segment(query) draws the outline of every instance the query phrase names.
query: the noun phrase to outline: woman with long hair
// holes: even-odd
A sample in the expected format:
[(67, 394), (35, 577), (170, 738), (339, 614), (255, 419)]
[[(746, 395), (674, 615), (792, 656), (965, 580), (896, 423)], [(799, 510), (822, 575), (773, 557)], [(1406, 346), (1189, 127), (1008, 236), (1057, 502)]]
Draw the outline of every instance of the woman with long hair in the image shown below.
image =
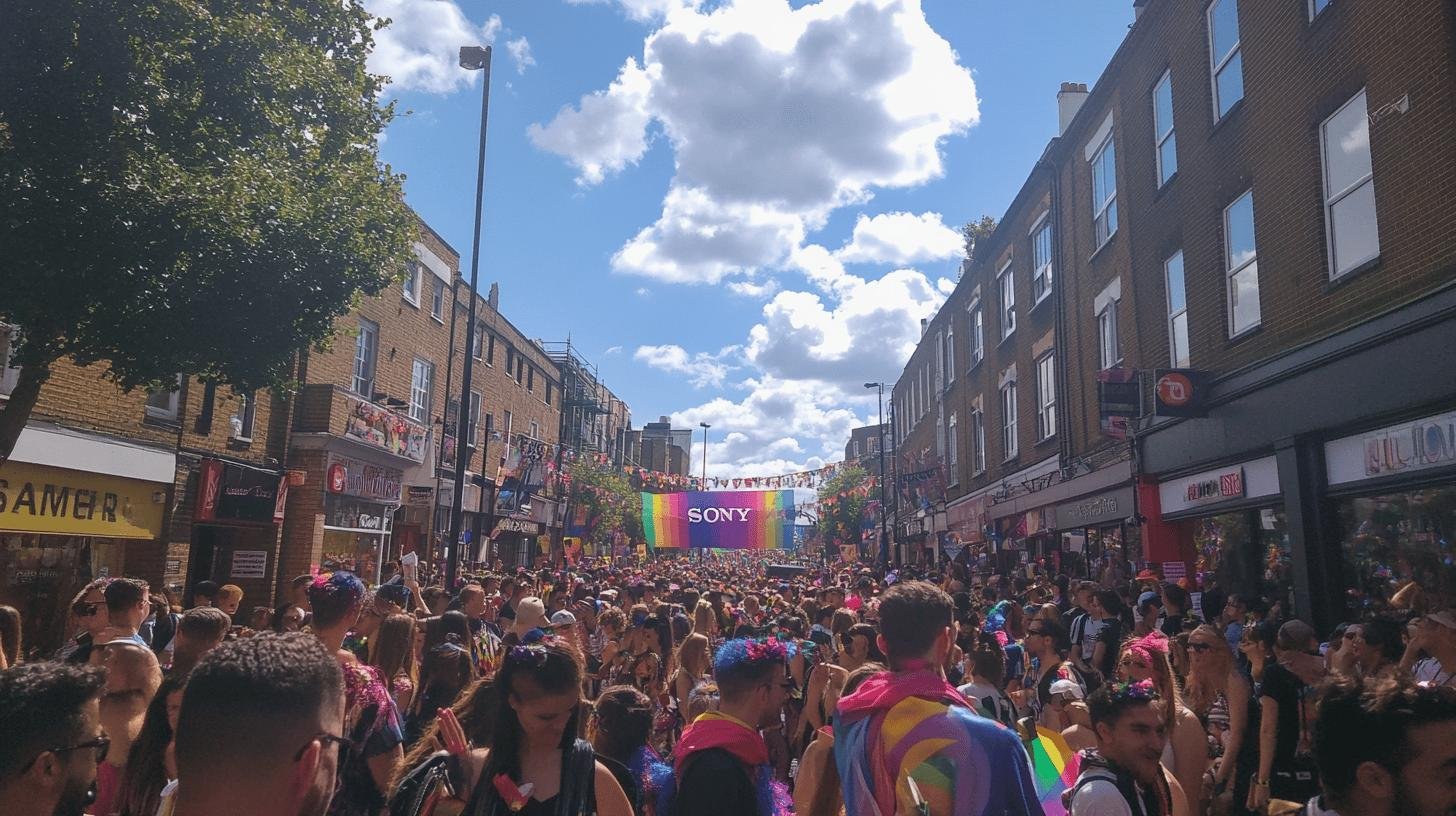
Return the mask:
[(581, 682), (584, 671), (579, 653), (562, 639), (542, 634), (508, 650), (493, 683), (498, 685), (490, 746), (471, 748), (453, 715), (441, 717), (441, 732), (446, 749), (465, 758), (467, 786), (465, 816), (504, 816), (509, 813), (532, 816), (567, 813), (572, 815), (631, 816), (633, 808), (612, 773), (595, 759), (591, 744), (577, 738), (581, 706)]
[(1353, 642), (1361, 675), (1367, 678), (1392, 678), (1398, 673), (1399, 663), (1404, 653), (1403, 627), (1394, 621), (1382, 617), (1367, 621), (1359, 627), (1358, 634)]
[(177, 778), (175, 759), (170, 752), (175, 730), (176, 712), (180, 707), (186, 676), (171, 675), (163, 679), (146, 710), (141, 728), (129, 751), (115, 801), (122, 816), (155, 816), (159, 808), (162, 791), (170, 781)]
[(383, 621), (369, 645), (369, 664), (379, 668), (399, 711), (410, 711), (418, 679), (414, 651), (415, 630), (418, 624), (413, 616), (404, 614), (392, 614)]
[(713, 611), (711, 604), (706, 600), (699, 600), (692, 612), (692, 634), (701, 634), (709, 639), (710, 646), (714, 645), (714, 639), (719, 637), (717, 618)]
[(637, 655), (631, 664), (627, 676), (631, 686), (639, 690), (651, 700), (653, 711), (653, 726), (649, 743), (659, 754), (665, 756), (669, 754), (674, 740), (677, 723), (676, 714), (670, 710), (668, 694), (661, 673), (661, 659), (655, 652), (649, 651)]
[(410, 707), (401, 711), (407, 712), (405, 733), (407, 745), (419, 741), (434, 722), (438, 711), (453, 705), (466, 687), (474, 681), (472, 660), (468, 649), (460, 642), (457, 634), (451, 632), (444, 635), (444, 639), (427, 648), (422, 659)]
[[(1237, 666), (1224, 638), (1217, 627), (1204, 624), (1189, 633), (1187, 644), (1190, 668), (1185, 687), (1186, 704), (1200, 720), (1207, 736), (1209, 767), (1204, 779), (1201, 801), (1190, 802), (1198, 813), (1203, 813), (1211, 802), (1229, 797), (1228, 804), (1219, 808), (1219, 812), (1226, 812), (1232, 803), (1246, 801), (1249, 774), (1253, 769), (1248, 758), (1254, 753), (1245, 750), (1252, 687)], [(1195, 792), (1185, 790), (1191, 800)]]
[(1243, 628), (1239, 645), (1239, 651), (1248, 662), (1250, 679), (1253, 685), (1255, 698), (1257, 697), (1259, 687), (1263, 680), (1266, 668), (1275, 662), (1274, 651), (1274, 642), (1278, 626), (1271, 621), (1266, 620), (1247, 625)]
[(704, 680), (711, 665), (711, 656), (709, 652), (710, 639), (703, 634), (693, 633), (686, 638), (678, 650), (676, 661), (677, 667), (671, 679), (670, 690), (677, 709), (681, 711), (685, 705), (693, 687)]
[(601, 763), (611, 771), (625, 792), (636, 816), (643, 816), (645, 801), (642, 779), (653, 762), (661, 761), (661, 757), (648, 744), (653, 725), (653, 707), (649, 698), (636, 688), (629, 686), (613, 686), (603, 690), (595, 702), (588, 728), (588, 737)]
[(0, 605), (0, 669), (13, 667), (19, 664), (23, 658), (22, 641), (22, 620), (19, 611), (11, 605)]
[(1126, 681), (1137, 682), (1152, 680), (1161, 701), (1163, 721), (1167, 735), (1162, 762), (1178, 781), (1190, 801), (1190, 808), (1196, 805), (1209, 762), (1206, 734), (1197, 716), (1184, 705), (1168, 657), (1168, 639), (1159, 631), (1155, 631), (1125, 644), (1118, 662), (1118, 679)]
[[(804, 750), (794, 790), (794, 812), (800, 816), (841, 816), (845, 811), (839, 774), (833, 757), (833, 732), (829, 725), (817, 730), (814, 739)], [(842, 694), (849, 695), (868, 679), (888, 669), (885, 665), (869, 661), (848, 675)]]

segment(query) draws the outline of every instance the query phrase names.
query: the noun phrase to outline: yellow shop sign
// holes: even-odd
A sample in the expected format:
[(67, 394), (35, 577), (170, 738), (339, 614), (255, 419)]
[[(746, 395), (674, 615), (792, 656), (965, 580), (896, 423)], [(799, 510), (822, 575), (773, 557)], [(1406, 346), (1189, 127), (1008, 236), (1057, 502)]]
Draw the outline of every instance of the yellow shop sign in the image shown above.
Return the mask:
[(160, 535), (165, 504), (154, 500), (154, 494), (164, 489), (164, 485), (137, 480), (49, 467), (9, 462), (0, 468), (0, 531), (138, 539), (153, 539)]

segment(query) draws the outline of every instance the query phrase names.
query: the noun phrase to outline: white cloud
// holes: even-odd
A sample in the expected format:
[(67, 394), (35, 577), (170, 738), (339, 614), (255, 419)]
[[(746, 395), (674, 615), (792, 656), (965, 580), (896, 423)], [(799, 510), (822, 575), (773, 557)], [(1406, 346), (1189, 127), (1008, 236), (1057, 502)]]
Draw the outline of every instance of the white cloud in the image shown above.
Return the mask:
[[(631, 19), (645, 22), (659, 19), (680, 8), (696, 8), (701, 5), (701, 0), (615, 0), (615, 5), (619, 6)], [(567, 0), (568, 4), (577, 5), (598, 5), (611, 4), (614, 0)]]
[(528, 39), (524, 35), (506, 42), (506, 48), (515, 66), (518, 74), (524, 74), (527, 68), (536, 65)]
[(739, 280), (731, 281), (726, 284), (730, 292), (746, 297), (760, 299), (768, 297), (779, 291), (780, 285), (774, 279), (766, 279), (762, 281)]
[(619, 345), (613, 345), (605, 350), (604, 354), (608, 355), (612, 355), (619, 354), (624, 350), (623, 346)]
[(617, 78), (607, 89), (584, 96), (576, 107), (564, 105), (548, 125), (532, 124), (528, 126), (528, 136), (536, 148), (563, 156), (578, 169), (578, 184), (589, 185), (601, 182), (607, 174), (619, 171), (639, 160), (647, 148), (646, 130), (650, 117), (645, 108), (645, 100), (651, 84), (647, 75), (634, 59), (629, 58), (620, 70)]
[(928, 25), (919, 0), (823, 0), (795, 8), (786, 0), (730, 0), (707, 9), (680, 3), (646, 39), (641, 65), (630, 59), (616, 82), (530, 131), (537, 146), (565, 157), (579, 171), (578, 182), (591, 185), (637, 161), (646, 152), (648, 126), (656, 121), (675, 151), (676, 169), (659, 219), (629, 240), (613, 258), (613, 269), (674, 282), (717, 283), (725, 277), (782, 267), (836, 207), (868, 201), (876, 188), (903, 188), (921, 184), (942, 174), (939, 141), (972, 126), (979, 115), (974, 83), (948, 43)]
[(854, 227), (851, 240), (835, 253), (836, 259), (845, 263), (909, 264), (926, 261), (954, 258), (964, 254), (964, 244), (961, 233), (945, 225), (939, 213), (928, 212), (917, 215), (906, 212), (894, 212), (869, 216), (860, 214)]
[(364, 4), (370, 15), (390, 19), (390, 25), (374, 34), (375, 46), (369, 58), (370, 72), (389, 76), (392, 89), (447, 93), (475, 83), (478, 72), (459, 68), (458, 48), (465, 44), (493, 44), (501, 30), (501, 19), (493, 14), (482, 27), (474, 25), (453, 0), (365, 0)]
[(721, 387), (728, 373), (736, 367), (727, 361), (740, 350), (737, 346), (729, 346), (714, 354), (699, 352), (691, 355), (680, 346), (674, 344), (641, 346), (634, 352), (634, 359), (651, 367), (667, 372), (686, 375), (695, 389), (708, 386)]

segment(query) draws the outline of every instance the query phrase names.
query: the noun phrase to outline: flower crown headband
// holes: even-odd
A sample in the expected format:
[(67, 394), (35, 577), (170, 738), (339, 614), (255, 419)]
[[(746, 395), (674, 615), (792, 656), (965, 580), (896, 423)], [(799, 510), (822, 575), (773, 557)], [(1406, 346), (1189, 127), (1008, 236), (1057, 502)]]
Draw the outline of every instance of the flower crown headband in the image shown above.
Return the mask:
[(1136, 681), (1125, 681), (1112, 684), (1109, 690), (1110, 699), (1115, 703), (1144, 702), (1153, 702), (1159, 700), (1159, 695), (1155, 686), (1151, 680)]
[(532, 629), (523, 636), (520, 644), (511, 648), (506, 654), (505, 661), (510, 664), (538, 669), (543, 668), (548, 658), (549, 648), (565, 641), (540, 629)]

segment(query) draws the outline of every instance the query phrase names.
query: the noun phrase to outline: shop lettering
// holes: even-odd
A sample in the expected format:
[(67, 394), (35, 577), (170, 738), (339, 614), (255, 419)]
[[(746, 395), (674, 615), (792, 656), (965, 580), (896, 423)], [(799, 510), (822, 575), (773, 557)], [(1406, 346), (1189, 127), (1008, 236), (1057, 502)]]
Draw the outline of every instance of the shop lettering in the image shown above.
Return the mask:
[(705, 523), (712, 524), (722, 522), (748, 522), (749, 508), (722, 508), (710, 507), (708, 508), (689, 508), (688, 513), (688, 519), (690, 523)]
[(1400, 472), (1409, 469), (1418, 469), (1456, 462), (1456, 419), (1446, 419), (1440, 423), (1417, 423), (1400, 430), (1369, 437), (1365, 440), (1366, 460), (1366, 475), (1371, 477)]
[(116, 513), (120, 498), (114, 493), (43, 483), (37, 500), (35, 483), (27, 481), (14, 496), (13, 504), (9, 493), (10, 485), (7, 480), (0, 479), (0, 512), (21, 513), (23, 509), (30, 516), (63, 518), (69, 513), (73, 519), (91, 521), (99, 509), (102, 521), (117, 522)]
[(1084, 520), (1096, 517), (1114, 515), (1119, 512), (1118, 502), (1115, 497), (1102, 497), (1072, 506), (1071, 511), (1072, 517), (1077, 520)]
[(1191, 503), (1239, 497), (1244, 496), (1243, 470), (1239, 470), (1188, 483), (1186, 487), (1186, 500)]

